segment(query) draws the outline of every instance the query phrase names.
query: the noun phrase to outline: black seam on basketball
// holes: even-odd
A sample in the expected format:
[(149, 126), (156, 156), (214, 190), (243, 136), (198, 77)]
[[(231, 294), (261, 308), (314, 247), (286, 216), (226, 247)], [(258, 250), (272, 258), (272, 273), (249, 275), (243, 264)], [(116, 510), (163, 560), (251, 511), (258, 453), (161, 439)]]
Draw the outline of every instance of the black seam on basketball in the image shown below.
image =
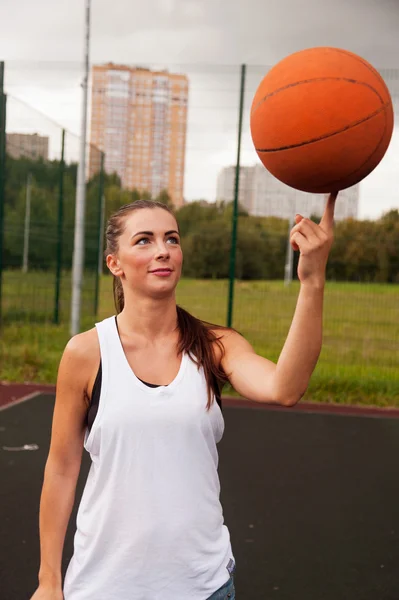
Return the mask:
[[(341, 48), (322, 46), (324, 47), (318, 47), (321, 48), (338, 53), (344, 54), (350, 58), (352, 58), (365, 66), (368, 70), (381, 77), (382, 81), (385, 86), (385, 83), (380, 73), (373, 66), (360, 56), (349, 51)], [(318, 49), (318, 48), (309, 48), (302, 51), (297, 52), (298, 55), (301, 52), (308, 52), (310, 53)]]
[(268, 94), (258, 102), (256, 106), (251, 110), (251, 118), (256, 111), (263, 102), (282, 91), (304, 84), (327, 81), (344, 81), (355, 84), (362, 85), (369, 88), (371, 90), (377, 95), (380, 100), (382, 105), (384, 104), (383, 99), (377, 90), (367, 83), (348, 78), (338, 77), (319, 77), (303, 80), (289, 84), (278, 89)]
[(304, 146), (332, 137), (370, 120), (383, 111), (390, 105), (386, 104), (381, 107), (368, 116), (363, 119), (354, 122), (338, 130), (331, 133), (328, 133), (322, 136), (298, 143), (280, 147), (274, 148), (256, 149), (257, 152), (265, 153), (269, 153), (281, 151), (295, 148)]
[(344, 54), (349, 57), (354, 59), (361, 63), (364, 66), (371, 72), (381, 78), (381, 82), (385, 88), (389, 98), (391, 97), (390, 92), (382, 76), (375, 67), (374, 67), (364, 59), (361, 57), (348, 51), (343, 49), (333, 48), (334, 51)]
[[(386, 115), (384, 114), (385, 118), (384, 120), (385, 124), (383, 133), (377, 145), (374, 149), (372, 153), (364, 160), (362, 164), (353, 171), (344, 177), (347, 178), (351, 177), (363, 168), (366, 163), (370, 160), (380, 147), (385, 136), (387, 130), (387, 126)], [(341, 179), (337, 179), (325, 183), (324, 186), (332, 190), (335, 183), (337, 183), (342, 180)]]

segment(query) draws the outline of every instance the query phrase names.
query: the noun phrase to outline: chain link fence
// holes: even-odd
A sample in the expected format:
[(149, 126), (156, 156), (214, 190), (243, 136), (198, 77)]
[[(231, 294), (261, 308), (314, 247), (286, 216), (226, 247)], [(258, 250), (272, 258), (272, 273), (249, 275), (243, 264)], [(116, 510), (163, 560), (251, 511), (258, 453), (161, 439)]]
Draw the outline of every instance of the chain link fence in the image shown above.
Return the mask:
[[(75, 219), (75, 202), (79, 138), (67, 131), (38, 111), (9, 93), (7, 101), (5, 185), (4, 204), (3, 274), (2, 319), (4, 324), (17, 321), (26, 323), (51, 322), (56, 324), (68, 322), (70, 313), (71, 291), (71, 272)], [(103, 195), (103, 182), (99, 169), (87, 183), (85, 250), (85, 274), (82, 295), (82, 316), (93, 315), (97, 311), (99, 249), (101, 238), (101, 210)], [(100, 168), (102, 151), (91, 147), (91, 153), (97, 154)]]
[[(227, 324), (230, 301), (231, 244), (234, 190), (236, 173), (241, 74), (241, 66), (164, 65), (139, 68), (140, 82), (127, 91), (126, 67), (111, 66), (96, 90), (92, 76), (91, 147), (88, 151), (86, 230), (86, 265), (83, 296), (83, 328), (113, 313), (112, 278), (103, 272), (100, 294), (98, 273), (103, 269), (99, 250), (103, 239), (101, 203), (104, 197), (104, 220), (120, 206), (144, 196), (175, 203), (174, 210), (181, 230), (184, 257), (183, 276), (177, 290), (178, 302), (199, 317), (215, 323)], [(390, 146), (381, 164), (358, 186), (340, 194), (337, 202), (336, 239), (330, 257), (325, 302), (324, 346), (314, 377), (321, 390), (346, 390), (344, 398), (363, 382), (369, 387), (369, 398), (399, 394), (398, 362), (399, 358), (399, 129), (395, 127)], [(50, 337), (52, 324), (69, 320), (78, 138), (65, 131), (62, 145), (62, 128), (10, 94), (8, 101), (7, 130), (10, 140), (7, 153), (3, 287), (3, 317), (5, 322), (45, 322)], [(271, 67), (267, 65), (246, 66), (240, 164), (240, 181), (232, 325), (245, 335), (259, 353), (276, 361), (290, 327), (299, 287), (295, 277), (297, 255), (292, 265), (293, 282), (287, 285), (287, 234), (296, 212), (318, 218), (324, 208), (324, 197), (297, 192), (268, 176), (253, 148), (249, 126), (250, 108), (256, 88)], [(13, 134), (35, 136), (37, 146), (48, 144), (47, 155), (33, 155), (32, 146), (17, 158), (12, 156), (12, 145), (19, 146)], [(379, 69), (392, 95), (397, 118), (399, 103), (399, 69)], [(66, 98), (61, 110), (68, 114), (76, 111), (76, 97), (59, 88), (57, 98)], [(166, 74), (180, 75), (170, 89), (170, 112), (166, 111)], [(150, 175), (158, 169), (169, 176), (153, 185)], [(104, 176), (100, 176), (102, 152), (106, 153)], [(153, 89), (159, 84), (163, 90), (148, 92), (146, 77)], [(135, 138), (135, 147), (129, 147), (128, 133)], [(171, 163), (180, 160), (173, 178)], [(151, 155), (152, 145), (157, 144), (157, 154)], [(30, 227), (27, 207), (31, 203)], [(41, 337), (41, 349), (48, 343)], [(13, 73), (14, 90), (18, 77)]]

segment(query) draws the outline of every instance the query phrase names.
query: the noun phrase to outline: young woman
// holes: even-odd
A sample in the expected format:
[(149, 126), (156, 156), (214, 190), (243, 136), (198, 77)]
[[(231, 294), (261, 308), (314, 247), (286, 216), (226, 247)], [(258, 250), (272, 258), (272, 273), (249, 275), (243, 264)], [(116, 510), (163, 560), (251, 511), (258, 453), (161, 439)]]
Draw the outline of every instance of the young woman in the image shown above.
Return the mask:
[[(306, 390), (320, 352), (322, 340), (322, 311), (326, 264), (333, 237), (333, 219), (336, 194), (330, 194), (320, 225), (298, 215), (291, 233), (291, 245), (300, 251), (298, 274), (301, 285), (293, 321), (277, 365), (256, 354), (250, 344), (235, 330), (203, 322), (176, 305), (175, 292), (181, 273), (183, 257), (178, 226), (172, 212), (162, 203), (139, 201), (123, 207), (110, 218), (107, 227), (106, 263), (113, 276), (117, 315), (105, 319), (90, 330), (73, 337), (66, 346), (59, 368), (50, 450), (46, 465), (40, 508), (41, 559), (38, 587), (31, 600), (134, 600), (233, 600), (235, 560), (219, 499), (218, 458), (217, 445), (224, 431), (219, 384), (228, 380), (243, 397), (256, 401), (294, 406)], [(62, 587), (61, 562), (65, 533), (73, 505), (83, 446), (91, 455), (92, 463), (79, 508), (73, 554)]]

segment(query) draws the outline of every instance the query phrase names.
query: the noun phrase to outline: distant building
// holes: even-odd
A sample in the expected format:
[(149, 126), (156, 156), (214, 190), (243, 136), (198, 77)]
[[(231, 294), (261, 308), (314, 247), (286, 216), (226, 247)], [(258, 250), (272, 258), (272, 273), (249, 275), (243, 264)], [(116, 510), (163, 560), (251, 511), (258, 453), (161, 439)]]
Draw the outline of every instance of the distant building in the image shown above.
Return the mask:
[[(273, 216), (288, 219), (298, 212), (308, 217), (312, 215), (321, 216), (324, 210), (325, 203), (321, 194), (313, 194), (298, 191), (282, 183), (272, 175), (261, 165), (257, 164), (253, 166), (240, 168), (240, 179), (239, 202), (252, 216)], [(335, 216), (336, 221), (351, 217), (356, 219), (358, 215), (359, 193), (359, 184), (340, 192), (336, 205)], [(233, 200), (235, 187), (235, 167), (227, 167), (222, 169), (218, 176), (216, 202), (224, 201), (229, 202)]]
[[(217, 188), (216, 201), (219, 202), (223, 201), (230, 202), (234, 199), (235, 188), (236, 168), (235, 166), (230, 166), (222, 169), (219, 174), (217, 180)], [(253, 182), (253, 167), (240, 167), (240, 179), (239, 196), (238, 200), (240, 205), (250, 212)]]
[(48, 160), (49, 150), (49, 138), (47, 137), (41, 136), (36, 133), (34, 134), (8, 133), (6, 136), (6, 151), (8, 155), (15, 159), (23, 157), (29, 158), (35, 160), (41, 158), (44, 160)]
[[(110, 173), (115, 171), (120, 177), (124, 188), (150, 191), (152, 197), (156, 197), (162, 190), (166, 189), (176, 207), (182, 206), (184, 202), (183, 198), (188, 94), (188, 78), (184, 75), (111, 64), (93, 66), (91, 126), (91, 144), (105, 153), (105, 170)], [(99, 171), (99, 153), (94, 148), (90, 151), (89, 170), (89, 177)]]

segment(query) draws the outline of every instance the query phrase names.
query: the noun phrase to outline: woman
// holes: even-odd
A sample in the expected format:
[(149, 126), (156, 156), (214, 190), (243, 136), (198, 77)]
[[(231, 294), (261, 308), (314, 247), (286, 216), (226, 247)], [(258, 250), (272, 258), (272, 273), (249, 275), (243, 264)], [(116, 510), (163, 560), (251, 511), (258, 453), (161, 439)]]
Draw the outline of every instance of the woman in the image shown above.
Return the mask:
[[(219, 499), (218, 456), (216, 445), (223, 435), (224, 423), (221, 410), (219, 384), (228, 380), (242, 396), (255, 401), (294, 406), (306, 390), (320, 352), (322, 339), (322, 311), (326, 264), (333, 237), (333, 219), (336, 194), (330, 194), (320, 225), (298, 215), (291, 233), (291, 245), (300, 251), (298, 270), (301, 287), (292, 325), (277, 365), (256, 354), (250, 344), (235, 330), (202, 322), (176, 305), (175, 291), (181, 272), (183, 258), (178, 227), (173, 213), (163, 204), (142, 200), (123, 207), (108, 220), (106, 262), (113, 276), (117, 316), (108, 317), (90, 330), (73, 337), (66, 346), (59, 368), (50, 450), (45, 470), (40, 510), (41, 557), (39, 586), (31, 600), (170, 600), (222, 600), (235, 598), (234, 579), (235, 562)], [(73, 504), (83, 447), (90, 452), (92, 463), (78, 512), (73, 556), (69, 564), (62, 591), (61, 562), (65, 533)]]

